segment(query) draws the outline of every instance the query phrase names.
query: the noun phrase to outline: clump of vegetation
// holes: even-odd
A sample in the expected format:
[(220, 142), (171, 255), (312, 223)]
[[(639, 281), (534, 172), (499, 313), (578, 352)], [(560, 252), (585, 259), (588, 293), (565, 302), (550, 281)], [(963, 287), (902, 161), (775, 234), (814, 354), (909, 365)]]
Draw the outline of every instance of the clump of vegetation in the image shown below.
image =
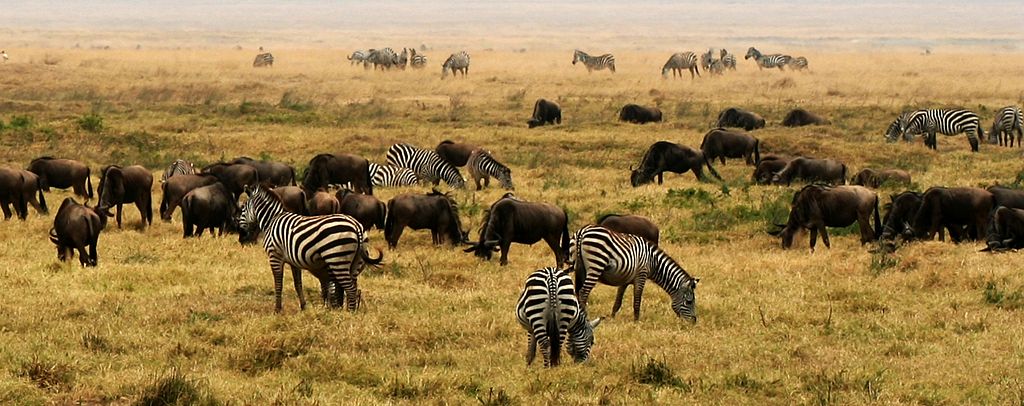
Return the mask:
[(1024, 293), (1020, 289), (1010, 290), (1000, 286), (996, 281), (989, 280), (986, 284), (983, 293), (983, 297), (985, 302), (996, 306), (1000, 308), (1009, 309), (1018, 309), (1024, 307)]
[(505, 389), (500, 389), (496, 392), (494, 388), (490, 388), (487, 396), (483, 397), (478, 396), (476, 399), (480, 402), (481, 406), (509, 406), (515, 403), (512, 397), (506, 393)]
[(465, 118), (467, 107), (466, 103), (462, 95), (457, 94), (449, 96), (448, 116), (448, 120), (454, 122)]
[(669, 189), (664, 200), (667, 205), (680, 208), (693, 208), (714, 207), (716, 199), (708, 192), (702, 189), (689, 188), (683, 189)]
[(652, 358), (648, 358), (630, 366), (630, 374), (636, 382), (657, 387), (662, 387), (666, 386), (679, 388), (688, 391), (691, 389), (690, 385), (677, 377), (666, 361)]
[(35, 357), (21, 365), (21, 375), (29, 378), (37, 386), (42, 389), (54, 392), (70, 390), (74, 385), (75, 374), (71, 366), (58, 362), (45, 360)]
[(289, 359), (306, 354), (315, 342), (314, 337), (305, 336), (297, 338), (277, 337), (268, 339), (264, 339), (247, 347), (242, 354), (236, 356), (232, 362), (237, 369), (248, 374), (254, 374), (279, 368)]
[(300, 97), (293, 91), (290, 90), (283, 93), (278, 105), (279, 107), (299, 112), (306, 112), (311, 111), (315, 108), (315, 104), (311, 101)]
[(90, 332), (87, 332), (82, 335), (82, 346), (85, 348), (94, 352), (104, 352), (108, 353), (119, 352), (117, 348), (111, 344), (107, 338), (98, 334)]
[(872, 254), (871, 261), (869, 268), (872, 275), (877, 276), (881, 275), (885, 271), (896, 267), (900, 264), (900, 260), (898, 257), (891, 255), (883, 250)]
[(33, 118), (28, 115), (13, 115), (9, 121), (8, 127), (14, 129), (28, 129), (32, 127), (33, 123)]
[(104, 128), (104, 121), (102, 116), (97, 113), (90, 113), (78, 118), (77, 123), (79, 128), (88, 132), (95, 133), (101, 132)]
[(153, 406), (174, 405), (196, 405), (211, 406), (223, 404), (211, 392), (205, 383), (195, 379), (190, 378), (178, 370), (173, 370), (170, 374), (156, 379), (149, 385), (142, 389), (138, 399), (133, 404), (138, 405)]

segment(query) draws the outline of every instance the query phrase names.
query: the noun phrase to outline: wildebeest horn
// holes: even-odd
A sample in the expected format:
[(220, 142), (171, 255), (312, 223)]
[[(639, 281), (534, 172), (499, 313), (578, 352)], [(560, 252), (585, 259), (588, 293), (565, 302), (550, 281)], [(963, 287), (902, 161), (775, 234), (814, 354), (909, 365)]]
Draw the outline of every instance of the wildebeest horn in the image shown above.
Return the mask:
[(630, 172), (631, 171), (635, 170), (633, 165), (630, 165), (629, 168)]
[(464, 249), (463, 252), (469, 253), (475, 251), (478, 247), (478, 245), (476, 244), (470, 244), (470, 246), (469, 247)]
[(499, 241), (497, 240), (487, 240), (489, 241), (485, 241), (484, 244), (486, 246), (491, 246), (499, 244)]

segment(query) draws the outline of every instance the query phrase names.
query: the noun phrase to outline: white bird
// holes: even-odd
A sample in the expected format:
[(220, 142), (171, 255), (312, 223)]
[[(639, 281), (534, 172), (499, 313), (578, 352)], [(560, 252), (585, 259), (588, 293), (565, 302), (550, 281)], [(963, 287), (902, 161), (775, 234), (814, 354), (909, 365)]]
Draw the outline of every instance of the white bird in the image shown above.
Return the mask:
[(2, 57), (3, 61), (3, 62), (7, 62), (9, 58), (9, 57), (5, 50), (0, 50), (0, 57)]

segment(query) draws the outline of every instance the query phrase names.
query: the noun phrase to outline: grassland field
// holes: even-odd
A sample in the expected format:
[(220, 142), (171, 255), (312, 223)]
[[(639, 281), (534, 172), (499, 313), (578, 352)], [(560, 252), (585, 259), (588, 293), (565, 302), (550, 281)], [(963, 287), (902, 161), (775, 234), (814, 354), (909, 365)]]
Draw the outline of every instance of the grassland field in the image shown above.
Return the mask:
[[(100, 239), (98, 268), (58, 262), (47, 236), (53, 215), (0, 222), (0, 404), (110, 403), (289, 404), (1021, 404), (1024, 400), (1024, 286), (1019, 253), (984, 254), (979, 243), (920, 242), (881, 257), (860, 244), (855, 228), (833, 230), (832, 248), (808, 253), (805, 237), (790, 251), (765, 232), (772, 221), (785, 221), (794, 187), (751, 185), (751, 168), (738, 159), (715, 165), (725, 182), (697, 182), (692, 174), (666, 175), (665, 184), (630, 188), (627, 173), (653, 141), (668, 140), (697, 148), (720, 110), (737, 105), (763, 114), (769, 125), (753, 134), (762, 140), (762, 152), (836, 158), (852, 168), (895, 167), (912, 172), (914, 187), (1013, 184), (1021, 171), (1021, 150), (987, 145), (972, 154), (964, 136), (940, 137), (938, 152), (919, 143), (885, 143), (881, 132), (896, 115), (911, 108), (962, 106), (980, 114), (987, 133), (995, 108), (1024, 102), (1024, 54), (975, 52), (927, 55), (889, 50), (846, 54), (797, 49), (785, 51), (810, 59), (809, 72), (759, 71), (750, 60), (722, 77), (663, 79), (659, 70), (670, 52), (616, 52), (618, 73), (594, 72), (570, 64), (571, 51), (474, 51), (469, 77), (440, 81), (439, 63), (454, 49), (429, 51), (429, 69), (381, 72), (350, 66), (339, 49), (274, 49), (274, 68), (251, 69), (253, 52), (228, 49), (154, 50), (7, 49), (13, 60), (0, 66), (0, 165), (24, 168), (33, 157), (48, 155), (84, 160), (96, 171), (105, 164), (142, 164), (157, 174), (176, 157), (204, 164), (244, 155), (287, 162), (301, 171), (315, 153), (356, 153), (380, 163), (391, 143), (407, 142), (430, 148), (445, 138), (484, 146), (512, 168), (518, 197), (557, 204), (568, 211), (573, 231), (607, 212), (635, 213), (651, 217), (662, 229), (662, 247), (702, 282), (697, 290), (697, 325), (677, 320), (663, 291), (649, 283), (639, 323), (627, 311), (599, 326), (591, 362), (548, 370), (524, 364), (526, 336), (512, 313), (526, 274), (554, 262), (545, 244), (512, 246), (509, 267), (479, 260), (457, 248), (432, 246), (426, 232), (406, 232), (397, 250), (387, 250), (380, 230), (370, 231), (371, 246), (383, 249), (387, 264), (360, 277), (365, 303), (356, 314), (314, 306), (302, 312), (286, 279), (283, 314), (274, 314), (272, 279), (261, 248), (239, 245), (235, 237), (182, 239), (180, 214), (143, 230), (135, 207), (126, 207), (125, 229), (109, 224)], [(481, 191), (456, 190), (464, 225), (475, 237), (484, 208), (505, 192), (494, 186)], [(617, 109), (627, 102), (659, 106), (665, 113), (665, 122), (639, 126), (616, 122)], [(524, 123), (538, 97), (557, 101), (563, 108), (564, 124), (529, 130)], [(798, 106), (831, 118), (832, 125), (784, 129), (782, 115)], [(609, 316), (615, 289), (599, 285), (590, 299), (591, 316)], [(427, 187), (378, 190), (381, 200)], [(69, 191), (53, 191), (45, 196), (54, 210)], [(318, 284), (306, 273), (306, 297), (316, 297)], [(897, 188), (878, 191), (885, 201)]]

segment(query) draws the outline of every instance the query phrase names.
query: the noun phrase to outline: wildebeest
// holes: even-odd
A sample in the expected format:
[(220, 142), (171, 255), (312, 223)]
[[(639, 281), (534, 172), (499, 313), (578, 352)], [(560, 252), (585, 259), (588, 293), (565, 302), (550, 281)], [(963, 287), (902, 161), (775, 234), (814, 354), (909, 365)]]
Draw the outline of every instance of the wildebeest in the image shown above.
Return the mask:
[(24, 194), (26, 180), (22, 174), (17, 170), (5, 168), (0, 168), (0, 209), (1, 207), (6, 221), (13, 215), (9, 206), (13, 204), (14, 212), (20, 220), (25, 220), (27, 217), (27, 210), (28, 204)]
[[(922, 194), (918, 192), (906, 191), (890, 196), (890, 202), (885, 204), (886, 213), (883, 218), (883, 227), (880, 238), (884, 241), (891, 244), (898, 236), (907, 239), (913, 237), (907, 233), (915, 216), (920, 208), (922, 200)], [(959, 242), (966, 233), (962, 225), (948, 224), (941, 225), (949, 232), (951, 239), (955, 242)], [(945, 233), (941, 227), (938, 232), (940, 241), (945, 241)]]
[[(63, 261), (69, 260), (74, 254), (74, 250), (78, 250), (80, 263), (84, 266), (94, 266), (98, 265), (97, 245), (100, 232), (104, 229), (107, 221), (107, 215), (102, 214), (109, 208), (101, 207), (94, 208), (79, 204), (72, 198), (67, 197), (62, 203), (55, 216), (53, 228), (49, 230), (49, 239), (56, 245), (58, 260)], [(90, 248), (87, 254), (86, 247)]]
[(307, 208), (308, 214), (312, 216), (335, 214), (341, 213), (340, 200), (330, 193), (321, 189), (308, 195)]
[(652, 182), (657, 175), (658, 184), (663, 184), (663, 172), (667, 171), (681, 174), (692, 170), (698, 180), (702, 181), (706, 179), (703, 173), (702, 167), (706, 166), (711, 174), (718, 179), (722, 179), (702, 152), (688, 147), (665, 141), (660, 141), (651, 145), (645, 154), (638, 168), (632, 169), (630, 180), (633, 187)]
[(660, 230), (651, 220), (643, 216), (633, 215), (607, 214), (598, 219), (597, 224), (608, 229), (616, 232), (635, 235), (643, 238), (653, 245), (658, 246), (659, 242)]
[(456, 143), (450, 140), (444, 140), (436, 146), (435, 151), (441, 158), (444, 161), (455, 167), (462, 167), (467, 164), (470, 154), (479, 147), (472, 144), (464, 143)]
[(781, 184), (790, 185), (794, 179), (801, 179), (807, 182), (814, 182), (818, 181), (836, 185), (842, 185), (846, 183), (847, 167), (842, 162), (831, 159), (817, 159), (805, 157), (798, 157), (793, 159), (781, 170), (773, 175), (772, 182), (776, 184)]
[(184, 196), (181, 203), (183, 224), (183, 237), (202, 236), (204, 230), (209, 229), (212, 236), (215, 228), (218, 232), (217, 236), (223, 235), (225, 228), (231, 229), (237, 210), (236, 204), (227, 188), (220, 181), (216, 183), (194, 189)]
[(758, 184), (770, 184), (775, 173), (781, 171), (792, 159), (788, 157), (769, 155), (762, 158), (760, 162), (757, 164), (752, 176), (752, 181)]
[(993, 208), (1004, 206), (1009, 208), (1024, 209), (1024, 190), (1014, 189), (998, 185), (993, 185), (985, 189), (993, 195)]
[(220, 162), (209, 165), (202, 169), (201, 173), (206, 173), (214, 175), (232, 194), (234, 200), (237, 201), (244, 191), (245, 186), (250, 186), (259, 184), (260, 180), (258, 172), (254, 167), (243, 164), (236, 164)]
[(501, 250), (500, 264), (503, 266), (508, 264), (508, 253), (512, 243), (531, 245), (543, 239), (555, 255), (556, 264), (560, 266), (565, 262), (569, 247), (568, 216), (564, 210), (554, 205), (520, 200), (510, 193), (506, 193), (503, 197), (495, 202), (484, 214), (478, 241), (464, 251), (472, 252), (478, 257), (490, 260), (493, 252)]
[(42, 157), (31, 160), (27, 170), (36, 174), (39, 178), (42, 189), (48, 192), (51, 187), (60, 189), (73, 188), (74, 194), (91, 199), (93, 195), (93, 189), (90, 176), (90, 170), (88, 166), (78, 161), (66, 159), (59, 159), (51, 157)]
[(433, 243), (438, 246), (446, 240), (454, 246), (464, 242), (466, 234), (462, 229), (456, 201), (447, 194), (443, 194), (435, 190), (424, 195), (407, 193), (399, 195), (391, 199), (387, 205), (387, 214), (384, 230), (385, 237), (390, 248), (396, 248), (405, 227), (415, 230), (430, 229)]
[(542, 98), (540, 98), (535, 103), (531, 119), (527, 121), (529, 128), (534, 128), (538, 126), (542, 126), (548, 124), (561, 124), (562, 115), (560, 107), (555, 103)]
[(748, 131), (755, 129), (763, 128), (765, 124), (764, 118), (757, 114), (749, 111), (734, 107), (731, 107), (724, 110), (719, 114), (716, 126), (721, 128), (730, 127), (735, 127), (742, 128)]
[(122, 167), (115, 165), (110, 165), (102, 168), (99, 186), (99, 207), (116, 207), (116, 221), (119, 229), (122, 224), (122, 209), (124, 203), (134, 203), (139, 210), (143, 226), (152, 224), (152, 192), (153, 176), (146, 168), (137, 165)]
[(797, 108), (789, 112), (782, 121), (782, 126), (793, 127), (811, 125), (827, 125), (832, 123), (830, 121), (816, 114), (810, 112), (801, 108)]
[(342, 188), (336, 193), (336, 197), (340, 204), (340, 213), (348, 215), (358, 220), (365, 230), (368, 230), (375, 226), (384, 231), (387, 211), (386, 205), (374, 196), (356, 193), (346, 188)]
[[(771, 234), (781, 235), (782, 248), (787, 249), (792, 246), (794, 235), (801, 229), (810, 229), (810, 250), (814, 251), (819, 231), (826, 247), (830, 249), (830, 242), (826, 227), (848, 227), (856, 221), (859, 225), (862, 244), (875, 240), (881, 229), (878, 197), (876, 193), (862, 186), (841, 186), (807, 185), (794, 195), (788, 222), (783, 228)], [(872, 227), (871, 220), (872, 212), (874, 216), (874, 227)]]
[(745, 158), (746, 165), (757, 165), (760, 161), (759, 144), (759, 140), (748, 134), (737, 132), (727, 130), (723, 128), (717, 128), (711, 130), (705, 134), (700, 147), (703, 152), (706, 159), (710, 161), (717, 159), (724, 165), (726, 158)]
[(655, 107), (647, 107), (634, 104), (627, 104), (622, 107), (619, 113), (619, 120), (639, 124), (644, 124), (650, 122), (658, 122), (662, 121), (662, 114), (661, 110)]
[(990, 231), (987, 237), (986, 248), (981, 251), (1002, 251), (1012, 249), (1019, 249), (1024, 248), (1024, 210), (1000, 206), (992, 214)]
[(342, 184), (349, 183), (356, 192), (373, 195), (372, 180), (372, 175), (369, 168), (369, 161), (360, 156), (349, 154), (319, 154), (310, 160), (302, 185), (303, 189), (309, 192), (315, 191), (330, 184)]
[(307, 194), (301, 187), (295, 186), (278, 186), (271, 190), (278, 196), (282, 203), (284, 210), (293, 213), (303, 215), (308, 215), (308, 212), (306, 208)]
[(931, 187), (923, 194), (920, 208), (914, 216), (909, 228), (904, 231), (905, 236), (927, 240), (931, 240), (941, 227), (949, 225), (967, 225), (967, 238), (975, 239), (982, 238), (986, 235), (990, 213), (993, 207), (993, 194), (984, 189), (968, 187), (949, 188), (939, 187)]
[(19, 170), (24, 179), (23, 188), (23, 192), (26, 202), (34, 208), (38, 214), (48, 214), (48, 209), (42, 187), (40, 178), (35, 174), (26, 170)]
[(268, 183), (274, 186), (296, 185), (294, 168), (289, 165), (279, 162), (260, 160), (255, 160), (249, 157), (242, 156), (234, 159), (229, 163), (249, 165), (257, 170), (259, 181)]
[(903, 170), (895, 169), (874, 170), (876, 169), (865, 168), (860, 171), (850, 179), (850, 184), (855, 185), (860, 185), (872, 188), (878, 188), (883, 185), (909, 185), (911, 182), (911, 177), (909, 173)]
[(160, 215), (162, 220), (166, 221), (170, 221), (174, 211), (180, 203), (183, 197), (190, 191), (196, 188), (209, 185), (219, 181), (216, 177), (210, 174), (201, 174), (197, 175), (181, 175), (170, 177), (161, 185), (162, 195), (162, 200), (160, 206)]

